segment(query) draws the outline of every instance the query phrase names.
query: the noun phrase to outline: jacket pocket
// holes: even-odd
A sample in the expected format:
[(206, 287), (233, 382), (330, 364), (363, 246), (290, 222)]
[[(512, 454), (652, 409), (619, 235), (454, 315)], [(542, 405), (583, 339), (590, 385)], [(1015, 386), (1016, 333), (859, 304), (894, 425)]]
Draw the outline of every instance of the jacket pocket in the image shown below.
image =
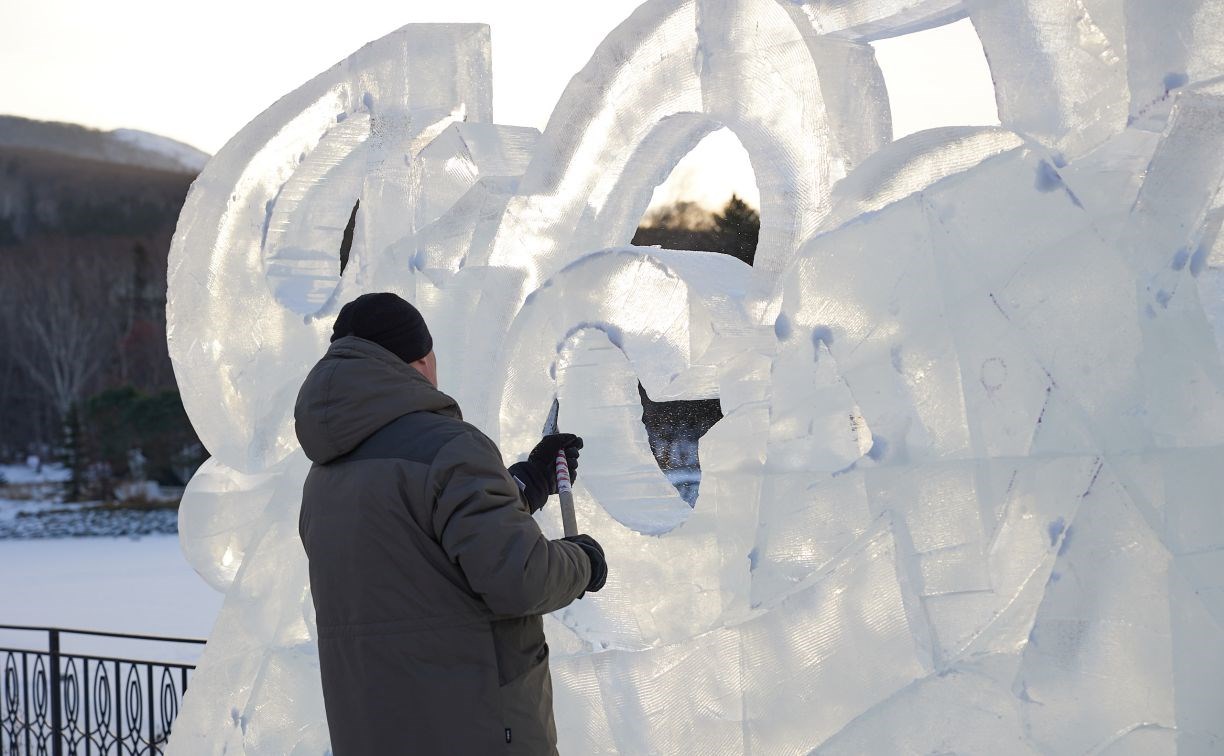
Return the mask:
[(547, 646), (544, 645), (537, 658), (533, 658), (534, 665), (517, 678), (500, 687), (499, 694), (504, 720), (504, 735), (508, 754), (519, 754), (535, 756), (556, 754), (556, 731), (552, 703), (552, 691)]
[(542, 620), (538, 617), (523, 617), (490, 622), (498, 669), (498, 682), (503, 686), (519, 678), (547, 659), (548, 652), (542, 627)]

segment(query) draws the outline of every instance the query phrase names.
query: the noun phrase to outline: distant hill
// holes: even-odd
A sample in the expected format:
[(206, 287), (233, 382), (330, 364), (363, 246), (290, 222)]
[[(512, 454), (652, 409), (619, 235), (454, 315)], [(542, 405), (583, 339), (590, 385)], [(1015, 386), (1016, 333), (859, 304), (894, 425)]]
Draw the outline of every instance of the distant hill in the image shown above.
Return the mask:
[(171, 234), (187, 192), (208, 156), (187, 146), (155, 135), (129, 130), (101, 132), (74, 125), (0, 116), (0, 247), (22, 246), (47, 236), (73, 238), (156, 237)]
[(73, 124), (32, 120), (13, 116), (0, 116), (0, 149), (12, 148), (56, 153), (61, 155), (108, 163), (172, 172), (198, 174), (211, 156), (195, 148), (159, 135), (128, 129), (105, 132)]
[(0, 147), (0, 246), (20, 245), (43, 236), (87, 237), (146, 236), (167, 228), (172, 230), (195, 174), (157, 170), (79, 158), (48, 151)]

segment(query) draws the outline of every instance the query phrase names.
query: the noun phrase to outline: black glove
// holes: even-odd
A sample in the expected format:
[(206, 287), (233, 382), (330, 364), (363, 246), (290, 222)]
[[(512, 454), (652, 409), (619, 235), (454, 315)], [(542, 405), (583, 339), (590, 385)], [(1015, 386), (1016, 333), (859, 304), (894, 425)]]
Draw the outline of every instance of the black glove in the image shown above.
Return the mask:
[(533, 514), (546, 504), (548, 496), (557, 493), (556, 468), (557, 451), (564, 447), (571, 481), (576, 478), (579, 450), (583, 445), (582, 439), (574, 434), (563, 433), (545, 436), (531, 452), (527, 461), (515, 463), (508, 468), (512, 476), (521, 484), (524, 497), (528, 504), (529, 509)]
[(581, 547), (589, 559), (591, 568), (591, 577), (585, 590), (591, 592), (597, 592), (605, 585), (607, 574), (607, 565), (603, 550), (599, 543), (591, 536), (583, 534), (562, 538)]
[(558, 433), (545, 436), (535, 447), (529, 455), (528, 462), (542, 471), (544, 477), (548, 482), (550, 495), (557, 493), (556, 462), (559, 450), (564, 449), (571, 482), (576, 481), (579, 451), (583, 446), (583, 440), (574, 434), (566, 433)]
[(547, 480), (536, 466), (526, 461), (511, 464), (508, 470), (512, 476), (520, 485), (522, 494), (528, 505), (529, 511), (533, 514), (544, 506), (549, 496)]

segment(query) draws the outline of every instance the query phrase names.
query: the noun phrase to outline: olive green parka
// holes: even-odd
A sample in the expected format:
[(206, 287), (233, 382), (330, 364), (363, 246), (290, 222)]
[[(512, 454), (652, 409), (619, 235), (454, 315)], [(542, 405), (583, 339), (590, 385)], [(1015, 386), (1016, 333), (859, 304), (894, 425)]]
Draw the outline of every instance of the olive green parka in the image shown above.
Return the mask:
[(557, 752), (551, 685), (541, 615), (566, 606), (582, 594), (590, 578), (590, 562), (579, 546), (543, 536), (493, 442), (463, 420), (455, 401), (431, 385), (422, 374), (376, 343), (351, 336), (336, 341), (302, 384), (295, 411), (297, 436), (313, 465), (304, 487), (299, 529), (309, 563), (310, 586), (316, 611), (321, 676), (333, 754), (548, 754)]

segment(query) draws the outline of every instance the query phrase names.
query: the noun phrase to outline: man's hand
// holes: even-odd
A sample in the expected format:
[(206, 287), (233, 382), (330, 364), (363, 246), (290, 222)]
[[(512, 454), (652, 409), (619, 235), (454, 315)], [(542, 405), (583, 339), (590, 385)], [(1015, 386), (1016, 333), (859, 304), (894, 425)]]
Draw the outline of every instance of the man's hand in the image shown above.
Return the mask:
[(589, 592), (597, 592), (605, 585), (607, 574), (607, 565), (603, 549), (593, 537), (585, 534), (580, 534), (568, 537), (561, 539), (579, 545), (586, 554), (591, 564), (591, 577), (585, 590)]
[(571, 482), (576, 481), (579, 451), (583, 446), (583, 439), (571, 433), (558, 433), (545, 436), (535, 447), (529, 455), (528, 462), (536, 466), (542, 471), (549, 482), (549, 494), (557, 494), (556, 463), (559, 450), (564, 449)]
[(574, 434), (566, 433), (546, 435), (535, 447), (530, 454), (527, 461), (516, 463), (509, 468), (510, 473), (522, 484), (524, 496), (532, 513), (543, 507), (550, 495), (557, 493), (556, 462), (558, 452), (564, 448), (571, 482), (576, 479), (578, 464), (579, 451), (583, 446), (583, 440)]

